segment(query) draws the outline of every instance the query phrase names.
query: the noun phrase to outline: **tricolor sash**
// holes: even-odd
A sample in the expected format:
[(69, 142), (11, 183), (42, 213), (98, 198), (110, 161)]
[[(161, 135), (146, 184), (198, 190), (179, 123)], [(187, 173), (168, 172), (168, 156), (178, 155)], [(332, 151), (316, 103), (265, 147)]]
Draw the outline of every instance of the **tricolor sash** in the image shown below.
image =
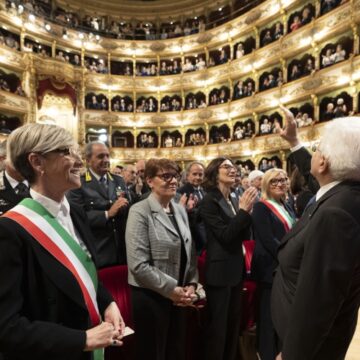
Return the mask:
[[(9, 218), (17, 223), (21, 226), (44, 248), (65, 267), (70, 271), (76, 280), (81, 290), (85, 304), (88, 310), (90, 319), (93, 326), (98, 325), (101, 321), (96, 296), (98, 284), (97, 274), (95, 266), (93, 262), (80, 246), (49, 211), (35, 200), (30, 198), (26, 198), (3, 216)], [(96, 350), (93, 357), (97, 360), (103, 359), (103, 351)]]
[(282, 223), (283, 224), (286, 231), (287, 232), (291, 229), (295, 222), (295, 221), (286, 210), (286, 209), (275, 201), (273, 200), (262, 200), (260, 201), (269, 208), (278, 218)]

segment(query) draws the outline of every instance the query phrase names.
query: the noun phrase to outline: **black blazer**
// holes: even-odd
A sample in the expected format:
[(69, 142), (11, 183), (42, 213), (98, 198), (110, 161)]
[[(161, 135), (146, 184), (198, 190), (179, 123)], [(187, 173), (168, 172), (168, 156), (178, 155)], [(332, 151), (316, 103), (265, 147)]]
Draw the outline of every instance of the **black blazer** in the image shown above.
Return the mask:
[(109, 210), (113, 203), (117, 200), (119, 192), (123, 191), (126, 193), (126, 186), (122, 177), (112, 174), (111, 175), (113, 179), (108, 181), (108, 192), (94, 176), (90, 172), (91, 180), (87, 181), (84, 175), (81, 178), (81, 188), (71, 191), (66, 195), (71, 204), (80, 205), (85, 209), (95, 241), (93, 245), (97, 256), (99, 268), (126, 263), (125, 236), (125, 230), (128, 212), (128, 208), (121, 209), (115, 217), (110, 219), (106, 219), (105, 211)]
[(235, 286), (243, 279), (244, 261), (242, 246), (242, 241), (250, 238), (250, 229), (252, 222), (250, 214), (243, 210), (238, 210), (238, 199), (235, 197), (230, 197), (237, 214), (235, 216), (232, 210), (220, 191), (216, 188), (208, 192), (205, 196), (200, 207), (200, 214), (205, 226), (207, 238), (206, 248), (207, 252), (205, 270), (205, 274), (206, 284), (214, 286)]
[[(277, 251), (281, 241), (286, 232), (284, 225), (274, 213), (261, 201), (256, 203), (255, 203), (252, 214), (254, 235), (255, 239), (255, 247), (253, 256), (251, 273), (253, 278), (257, 281), (272, 284), (273, 278), (273, 273), (277, 265)], [(293, 218), (295, 218), (295, 216), (288, 206), (285, 205), (286, 209)]]
[(360, 300), (360, 182), (343, 182), (334, 187), (322, 196), (319, 201), (309, 207), (299, 221), (284, 238), (280, 246), (278, 255), (279, 265), (273, 282), (272, 299), (272, 317), (274, 325), (283, 345), (283, 360), (343, 360), (355, 330)]
[(0, 215), (1, 215), (9, 210), (19, 203), (19, 202), (24, 198), (18, 195), (17, 195), (15, 191), (10, 184), (5, 175), (5, 171), (1, 171), (3, 172), (0, 172), (0, 176), (2, 177), (1, 181), (2, 185), (0, 189)]
[[(190, 211), (187, 212), (188, 214), (190, 230), (192, 235), (192, 238), (195, 243), (196, 250), (199, 255), (202, 251), (206, 243), (206, 235), (205, 231), (204, 224), (201, 219), (199, 212), (200, 206), (203, 199), (205, 195), (204, 189), (200, 189), (199, 191), (202, 197), (197, 204), (197, 206)], [(197, 195), (194, 187), (191, 183), (187, 183), (178, 189), (178, 194), (186, 194), (188, 198), (190, 194)]]
[[(70, 271), (61, 264), (18, 224), (7, 218), (0, 218), (0, 350), (6, 360), (14, 360), (31, 358), (45, 360), (91, 360), (91, 353), (83, 351), (86, 341), (86, 334), (85, 330), (91, 327), (88, 312), (79, 286)], [(71, 207), (71, 216), (75, 227), (91, 253), (95, 254), (92, 247), (92, 236), (88, 227), (86, 216), (79, 208)], [(99, 282), (97, 297), (99, 309), (102, 314), (113, 299)]]

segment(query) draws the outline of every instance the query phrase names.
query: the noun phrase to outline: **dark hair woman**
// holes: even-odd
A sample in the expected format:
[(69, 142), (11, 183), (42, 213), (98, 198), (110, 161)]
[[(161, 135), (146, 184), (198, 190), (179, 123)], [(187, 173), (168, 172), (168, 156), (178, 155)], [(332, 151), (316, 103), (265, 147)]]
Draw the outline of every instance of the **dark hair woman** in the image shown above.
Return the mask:
[(250, 213), (257, 196), (257, 190), (252, 187), (245, 191), (240, 199), (231, 196), (231, 187), (235, 184), (236, 168), (230, 159), (222, 156), (211, 161), (205, 171), (205, 179), (203, 185), (207, 192), (201, 205), (200, 214), (204, 222), (207, 238), (207, 243), (206, 247), (207, 253), (205, 269), (205, 287), (207, 295), (208, 322), (205, 331), (206, 340), (205, 355), (205, 360), (234, 360), (239, 358), (238, 349), (240, 326), (242, 284), (244, 269), (244, 261), (242, 245), (242, 241), (250, 238), (250, 230), (252, 222)]

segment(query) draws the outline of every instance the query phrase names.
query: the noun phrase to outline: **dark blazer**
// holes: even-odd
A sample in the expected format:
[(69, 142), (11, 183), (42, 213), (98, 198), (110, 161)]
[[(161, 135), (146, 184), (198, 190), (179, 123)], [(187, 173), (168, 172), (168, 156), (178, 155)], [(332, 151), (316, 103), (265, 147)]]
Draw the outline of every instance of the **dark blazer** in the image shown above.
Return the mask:
[[(252, 214), (254, 235), (255, 239), (255, 247), (253, 256), (251, 273), (253, 278), (257, 281), (271, 284), (273, 280), (273, 273), (277, 265), (277, 251), (281, 241), (286, 232), (284, 225), (274, 213), (261, 201), (256, 203), (255, 203)], [(290, 208), (285, 205), (286, 209), (293, 218), (296, 218)]]
[(10, 184), (5, 175), (5, 171), (1, 171), (0, 174), (1, 179), (0, 180), (1, 185), (0, 186), (0, 215), (1, 215), (9, 210), (19, 203), (19, 202), (24, 198), (18, 195), (17, 195), (15, 191)]
[(231, 197), (232, 203), (238, 214), (234, 215), (229, 205), (218, 188), (208, 191), (203, 200), (200, 209), (200, 214), (205, 226), (207, 238), (207, 243), (206, 247), (207, 253), (205, 271), (206, 284), (214, 286), (235, 286), (242, 280), (243, 276), (244, 258), (243, 259), (242, 241), (250, 238), (250, 228), (252, 221), (251, 216), (246, 212), (242, 210), (238, 210), (238, 198)]
[(284, 238), (280, 246), (278, 255), (279, 265), (274, 280), (272, 294), (272, 317), (274, 325), (283, 345), (283, 360), (343, 360), (356, 327), (357, 315), (360, 304), (360, 182), (342, 182), (327, 192), (315, 203), (308, 208), (301, 219)]
[(308, 152), (306, 148), (302, 147), (296, 151), (292, 152), (289, 157), (289, 160), (292, 162), (298, 167), (299, 171), (303, 176), (310, 191), (314, 194), (319, 190), (319, 185), (317, 181), (310, 172), (311, 166), (311, 154)]
[(121, 209), (115, 218), (107, 219), (105, 212), (109, 210), (113, 203), (117, 200), (119, 193), (126, 192), (126, 187), (123, 178), (117, 175), (111, 174), (112, 180), (108, 178), (108, 191), (104, 188), (94, 176), (89, 172), (91, 178), (88, 182), (85, 175), (81, 177), (81, 188), (68, 192), (67, 197), (70, 203), (82, 206), (86, 211), (90, 224), (91, 230), (95, 238), (94, 246), (98, 261), (98, 267), (101, 268), (119, 264), (126, 264), (125, 235), (125, 231), (128, 209), (129, 208)]
[[(86, 341), (86, 334), (85, 330), (91, 327), (88, 312), (79, 286), (70, 271), (61, 264), (51, 255), (30, 235), (20, 226), (9, 218), (0, 218), (0, 348), (5, 360), (14, 360), (32, 358), (40, 360), (91, 360), (91, 353), (83, 351)], [(91, 253), (94, 254), (92, 243), (92, 236), (88, 228), (86, 216), (81, 209), (71, 206), (71, 216), (75, 227)], [(113, 299), (99, 283), (97, 296), (99, 309), (102, 314)]]
[[(200, 189), (201, 197), (202, 197), (196, 207), (190, 211), (188, 211), (189, 224), (192, 237), (193, 241), (194, 241), (197, 253), (200, 254), (204, 248), (206, 243), (206, 235), (205, 231), (204, 224), (201, 220), (199, 212), (201, 202), (205, 195), (204, 189)], [(186, 184), (179, 188), (178, 191), (179, 194), (186, 194), (188, 198), (192, 194), (199, 196), (193, 185), (189, 183)]]

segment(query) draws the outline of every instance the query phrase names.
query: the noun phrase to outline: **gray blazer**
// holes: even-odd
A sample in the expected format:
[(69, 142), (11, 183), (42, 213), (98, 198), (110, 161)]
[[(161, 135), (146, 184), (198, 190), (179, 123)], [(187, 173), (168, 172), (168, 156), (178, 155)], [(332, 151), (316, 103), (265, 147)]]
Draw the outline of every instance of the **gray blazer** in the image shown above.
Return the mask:
[[(148, 198), (133, 205), (130, 209), (126, 229), (126, 243), (128, 267), (129, 271), (128, 280), (129, 284), (135, 286), (150, 289), (168, 298), (178, 283), (179, 272), (180, 268), (181, 240), (175, 228), (160, 204), (152, 193)], [(188, 260), (186, 266), (183, 286), (190, 283), (197, 283), (198, 276), (197, 273), (195, 249), (191, 237), (187, 215), (185, 210), (181, 205), (177, 204), (172, 200), (171, 203), (174, 211), (174, 215), (181, 233), (184, 243)]]

